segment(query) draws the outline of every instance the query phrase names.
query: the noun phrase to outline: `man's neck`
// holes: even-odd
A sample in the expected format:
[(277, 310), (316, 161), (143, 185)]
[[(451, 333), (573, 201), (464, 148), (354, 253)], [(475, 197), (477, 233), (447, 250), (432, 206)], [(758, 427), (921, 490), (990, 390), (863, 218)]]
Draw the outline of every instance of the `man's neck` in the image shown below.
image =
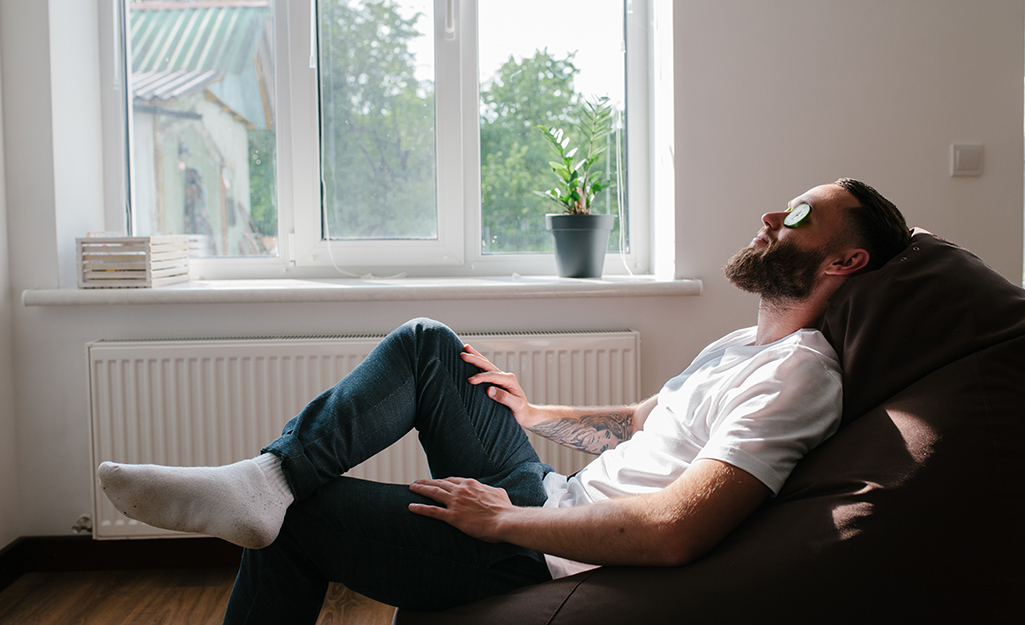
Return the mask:
[(815, 298), (797, 301), (768, 301), (763, 298), (759, 301), (758, 320), (755, 345), (764, 345), (777, 341), (803, 328), (815, 327), (825, 310), (825, 302)]

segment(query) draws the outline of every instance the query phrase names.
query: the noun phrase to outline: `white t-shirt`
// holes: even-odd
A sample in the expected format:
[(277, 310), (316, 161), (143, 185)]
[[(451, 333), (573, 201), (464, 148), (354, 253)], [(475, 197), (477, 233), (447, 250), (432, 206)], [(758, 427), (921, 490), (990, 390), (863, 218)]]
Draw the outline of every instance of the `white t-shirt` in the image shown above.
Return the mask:
[[(720, 459), (751, 474), (777, 494), (799, 459), (838, 430), (842, 404), (841, 368), (835, 352), (819, 331), (803, 329), (768, 345), (754, 345), (756, 328), (746, 328), (732, 333), (707, 346), (682, 373), (665, 384), (641, 431), (604, 453), (571, 478), (552, 473), (543, 480), (549, 496), (544, 507), (570, 507), (617, 497), (658, 492), (674, 481), (698, 458)], [(595, 567), (552, 556), (546, 556), (553, 577), (559, 577)]]

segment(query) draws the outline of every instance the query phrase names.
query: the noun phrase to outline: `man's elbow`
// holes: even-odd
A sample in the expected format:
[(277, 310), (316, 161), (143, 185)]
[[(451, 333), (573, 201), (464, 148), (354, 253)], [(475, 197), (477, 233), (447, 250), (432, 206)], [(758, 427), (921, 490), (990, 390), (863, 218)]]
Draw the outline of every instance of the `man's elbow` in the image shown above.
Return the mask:
[(675, 528), (665, 532), (659, 541), (658, 553), (656, 558), (658, 566), (676, 567), (688, 564), (696, 560), (707, 551), (708, 547), (697, 544), (694, 538)]

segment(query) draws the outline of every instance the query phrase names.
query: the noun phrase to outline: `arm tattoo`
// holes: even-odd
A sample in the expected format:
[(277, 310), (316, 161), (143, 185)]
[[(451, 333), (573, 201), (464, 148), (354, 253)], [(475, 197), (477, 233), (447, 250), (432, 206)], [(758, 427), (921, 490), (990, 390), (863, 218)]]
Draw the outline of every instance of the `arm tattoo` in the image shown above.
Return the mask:
[(529, 428), (534, 432), (560, 444), (594, 454), (598, 454), (617, 445), (629, 437), (632, 424), (632, 413), (603, 413), (583, 416), (579, 419), (558, 419), (544, 422)]

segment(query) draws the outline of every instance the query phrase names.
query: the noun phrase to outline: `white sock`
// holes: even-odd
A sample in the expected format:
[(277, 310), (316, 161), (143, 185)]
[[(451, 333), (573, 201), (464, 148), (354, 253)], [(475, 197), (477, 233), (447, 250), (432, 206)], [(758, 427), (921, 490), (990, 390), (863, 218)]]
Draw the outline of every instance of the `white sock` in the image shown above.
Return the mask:
[(247, 548), (260, 549), (269, 545), (276, 539), (288, 507), (294, 499), (281, 470), (280, 459), (272, 454), (267, 453), (252, 459), (219, 467), (168, 467), (153, 465), (135, 465), (104, 462), (99, 466), (98, 475), (105, 494), (118, 509), (127, 516), (158, 528), (211, 535)]

